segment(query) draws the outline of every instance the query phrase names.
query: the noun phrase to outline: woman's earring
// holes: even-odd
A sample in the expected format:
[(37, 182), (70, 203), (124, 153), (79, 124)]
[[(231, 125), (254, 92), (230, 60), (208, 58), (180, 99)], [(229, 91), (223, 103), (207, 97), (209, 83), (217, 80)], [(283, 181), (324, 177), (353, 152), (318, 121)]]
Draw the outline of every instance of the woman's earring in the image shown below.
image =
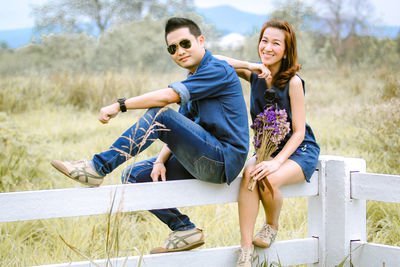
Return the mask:
[(283, 59), (287, 60), (286, 59), (286, 55), (284, 55)]

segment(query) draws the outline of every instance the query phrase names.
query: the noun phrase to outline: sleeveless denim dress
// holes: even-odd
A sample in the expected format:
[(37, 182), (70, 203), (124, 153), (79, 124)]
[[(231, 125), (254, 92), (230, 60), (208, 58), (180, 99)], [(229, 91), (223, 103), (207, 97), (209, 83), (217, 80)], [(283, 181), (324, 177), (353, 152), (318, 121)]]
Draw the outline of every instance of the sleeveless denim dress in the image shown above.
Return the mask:
[[(304, 140), (296, 150), (289, 158), (300, 165), (307, 181), (309, 181), (317, 166), (320, 149), (317, 143), (312, 130), (310, 126), (306, 122), (306, 127)], [(250, 110), (252, 122), (258, 114), (264, 111), (264, 108), (267, 103), (264, 97), (264, 91), (268, 88), (265, 79), (259, 79), (256, 74), (252, 73), (250, 79), (251, 87)], [(289, 82), (282, 91), (274, 86), (271, 88), (276, 92), (277, 98), (277, 105), (279, 109), (285, 109), (287, 113), (290, 124), (290, 131), (282, 142), (278, 145), (278, 149), (272, 156), (276, 156), (282, 149), (292, 135), (293, 134), (292, 123), (292, 117), (289, 93)], [(300, 78), (302, 82), (304, 93), (305, 91), (305, 86), (304, 81)]]

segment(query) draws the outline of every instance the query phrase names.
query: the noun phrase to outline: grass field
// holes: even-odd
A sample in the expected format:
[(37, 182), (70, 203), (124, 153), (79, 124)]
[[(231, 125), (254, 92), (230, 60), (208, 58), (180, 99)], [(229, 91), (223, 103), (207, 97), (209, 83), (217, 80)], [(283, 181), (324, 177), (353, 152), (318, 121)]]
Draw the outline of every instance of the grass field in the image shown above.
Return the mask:
[[(144, 112), (132, 111), (120, 115), (105, 126), (97, 121), (97, 111), (101, 106), (111, 103), (121, 96), (132, 96), (154, 89), (163, 88), (170, 83), (183, 78), (183, 73), (166, 74), (142, 73), (131, 74), (127, 71), (123, 73), (107, 73), (103, 75), (71, 74), (16, 76), (5, 76), (0, 81), (0, 192), (73, 187), (80, 186), (53, 170), (48, 162), (55, 158), (63, 160), (90, 158), (93, 154), (104, 150), (130, 125)], [(364, 158), (367, 162), (367, 171), (391, 174), (400, 174), (400, 145), (398, 141), (400, 134), (400, 72), (382, 68), (377, 70), (344, 68), (335, 70), (306, 70), (300, 73), (306, 82), (307, 122), (311, 125), (321, 148), (321, 154), (328, 154)], [(0, 224), (0, 261), (2, 266), (22, 266), (86, 260), (66, 246), (59, 236), (90, 258), (103, 258), (116, 255), (117, 250), (106, 251), (107, 219), (106, 215)], [(170, 230), (148, 212), (136, 212), (114, 216), (112, 225), (118, 228), (118, 256), (147, 254), (152, 247), (159, 246), (168, 234)], [(225, 204), (181, 209), (206, 233), (206, 247), (235, 245), (240, 244), (237, 209), (236, 204)], [(367, 207), (368, 241), (400, 246), (400, 205), (368, 201)], [(280, 219), (279, 240), (305, 237), (307, 233), (307, 202), (305, 198), (285, 199)], [(162, 145), (159, 141), (135, 159), (140, 160), (157, 154)], [(106, 179), (105, 184), (119, 184), (122, 165)], [(249, 86), (243, 83), (247, 103), (249, 99)], [(261, 213), (257, 222), (257, 228), (262, 225), (263, 217)]]

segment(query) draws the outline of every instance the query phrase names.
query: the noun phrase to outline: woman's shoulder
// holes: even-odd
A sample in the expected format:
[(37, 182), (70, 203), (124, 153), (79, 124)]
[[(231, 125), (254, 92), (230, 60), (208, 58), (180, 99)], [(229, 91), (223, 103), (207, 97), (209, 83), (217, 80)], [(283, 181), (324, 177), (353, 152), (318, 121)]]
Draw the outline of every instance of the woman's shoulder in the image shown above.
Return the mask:
[(295, 75), (289, 80), (289, 84), (291, 87), (294, 86), (303, 86), (304, 82), (297, 73), (296, 75)]
[(303, 79), (297, 74), (290, 79), (288, 85), (287, 84), (289, 90), (293, 90), (297, 88), (298, 89), (302, 89), (303, 92), (305, 92), (305, 83)]

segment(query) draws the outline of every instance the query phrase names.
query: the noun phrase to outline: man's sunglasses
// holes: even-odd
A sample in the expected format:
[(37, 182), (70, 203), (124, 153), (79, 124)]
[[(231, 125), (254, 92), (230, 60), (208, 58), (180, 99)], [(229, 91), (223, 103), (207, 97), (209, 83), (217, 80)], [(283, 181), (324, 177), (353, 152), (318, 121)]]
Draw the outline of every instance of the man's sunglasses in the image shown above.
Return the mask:
[[(185, 49), (189, 49), (191, 46), (191, 41), (187, 39), (185, 39), (179, 42), (179, 46), (180, 46)], [(178, 48), (178, 45), (176, 44), (172, 44), (168, 46), (167, 49), (170, 54), (173, 55), (175, 54)]]

